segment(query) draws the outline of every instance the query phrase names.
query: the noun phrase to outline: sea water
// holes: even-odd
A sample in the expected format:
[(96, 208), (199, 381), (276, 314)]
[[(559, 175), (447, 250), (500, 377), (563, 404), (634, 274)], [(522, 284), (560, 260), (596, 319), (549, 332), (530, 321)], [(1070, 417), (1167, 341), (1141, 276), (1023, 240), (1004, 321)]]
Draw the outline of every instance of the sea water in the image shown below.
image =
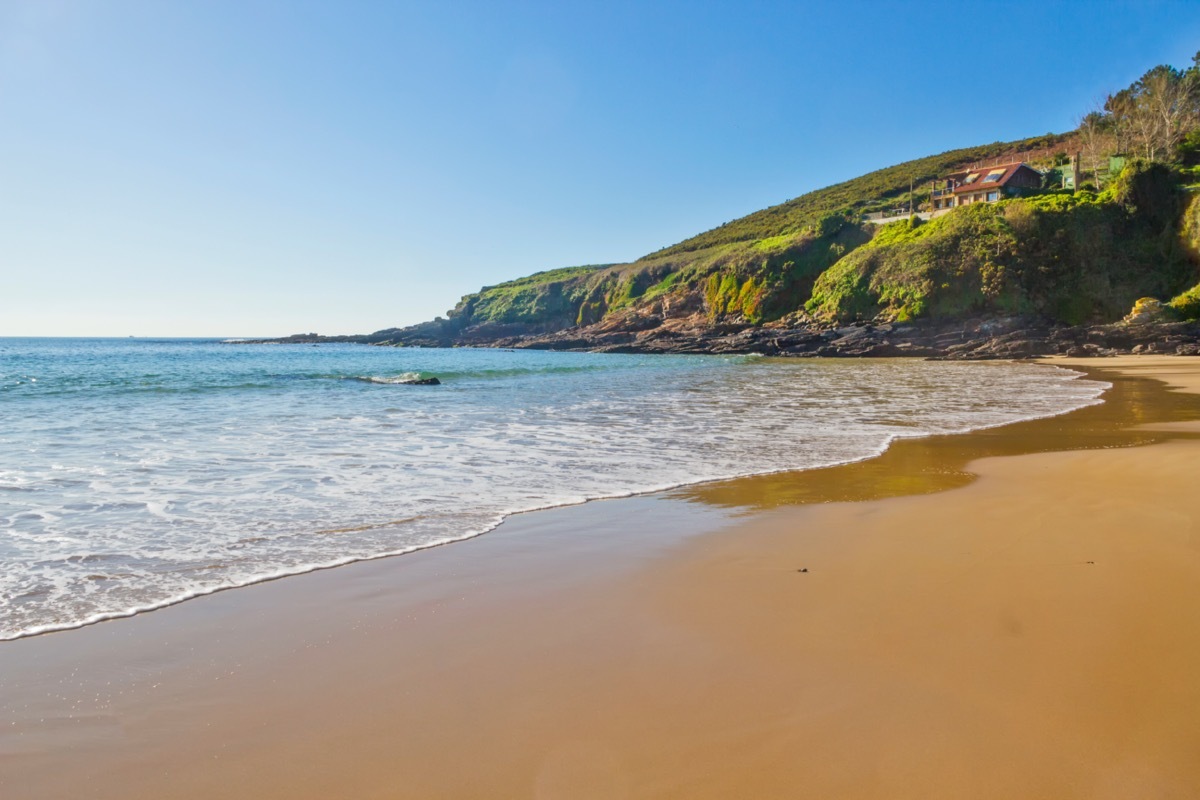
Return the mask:
[[(153, 609), (195, 596), (322, 567), (416, 550), (485, 533), (513, 513), (748, 474), (805, 469), (873, 457), (898, 437), (960, 432), (1064, 412), (1095, 402), (1106, 386), (1061, 369), (1018, 363), (780, 360), (741, 356), (659, 356), (336, 345), (251, 345), (199, 340), (0, 339), (0, 638), (14, 638)], [(435, 375), (440, 386), (410, 386), (402, 381)]]

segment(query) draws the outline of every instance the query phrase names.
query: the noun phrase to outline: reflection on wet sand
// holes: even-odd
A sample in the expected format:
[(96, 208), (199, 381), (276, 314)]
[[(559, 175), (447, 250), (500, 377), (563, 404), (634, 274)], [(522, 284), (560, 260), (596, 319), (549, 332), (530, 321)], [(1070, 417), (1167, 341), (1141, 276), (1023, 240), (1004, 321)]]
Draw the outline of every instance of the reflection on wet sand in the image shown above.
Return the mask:
[(1134, 426), (1200, 421), (1200, 396), (1171, 391), (1160, 381), (1086, 369), (1090, 377), (1112, 383), (1101, 403), (1058, 417), (1025, 422), (973, 433), (897, 440), (883, 456), (860, 462), (804, 472), (790, 472), (684, 487), (668, 493), (670, 497), (751, 512), (791, 505), (836, 502), (852, 502), (938, 492), (966, 485), (975, 478), (966, 465), (979, 458), (1063, 451), (1141, 446), (1178, 438), (1195, 438), (1198, 434), (1184, 430), (1138, 429)]

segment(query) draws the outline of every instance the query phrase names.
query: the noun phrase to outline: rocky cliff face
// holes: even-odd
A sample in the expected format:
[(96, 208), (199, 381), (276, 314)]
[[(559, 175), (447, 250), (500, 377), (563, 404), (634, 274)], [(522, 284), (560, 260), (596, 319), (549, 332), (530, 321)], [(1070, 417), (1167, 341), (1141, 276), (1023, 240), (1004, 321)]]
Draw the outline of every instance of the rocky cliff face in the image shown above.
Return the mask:
[(763, 325), (730, 322), (714, 325), (703, 316), (665, 317), (632, 313), (594, 325), (565, 329), (550, 333), (532, 332), (517, 325), (497, 327), (487, 324), (455, 333), (433, 323), (358, 337), (323, 337), (311, 333), (271, 341), (278, 343), (355, 342), (385, 346), (488, 347), (519, 349), (572, 350), (620, 353), (696, 354), (758, 354), (786, 357), (914, 357), (952, 360), (1019, 359), (1055, 355), (1098, 357), (1135, 353), (1200, 355), (1200, 322), (1168, 322), (1139, 320), (1086, 326), (1069, 326), (1026, 317), (990, 317), (941, 322), (926, 321), (911, 323), (861, 322), (840, 326), (817, 323), (801, 315)]
[(745, 353), (797, 357), (918, 357), (956, 360), (1030, 358), (1057, 354), (1081, 357), (1141, 353), (1200, 355), (1200, 322), (1117, 323), (1086, 326), (1069, 326), (1023, 317), (993, 317), (940, 322), (897, 323), (861, 322), (843, 326), (819, 325), (800, 317), (760, 326), (728, 323), (716, 327), (701, 320), (642, 318), (635, 331), (624, 325), (593, 326), (540, 335), (514, 337), (490, 342), (488, 346), (632, 353), (697, 353), (720, 354)]

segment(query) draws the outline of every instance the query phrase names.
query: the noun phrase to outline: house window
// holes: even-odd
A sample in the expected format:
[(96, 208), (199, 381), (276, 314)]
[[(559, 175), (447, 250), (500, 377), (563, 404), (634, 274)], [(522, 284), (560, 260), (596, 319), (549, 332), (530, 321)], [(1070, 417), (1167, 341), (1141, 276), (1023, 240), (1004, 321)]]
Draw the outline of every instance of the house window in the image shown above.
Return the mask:
[(999, 192), (997, 191), (987, 192), (987, 202), (994, 202), (999, 200)]
[(989, 172), (984, 179), (982, 183), (990, 183), (998, 181), (1001, 179), (1007, 170), (1005, 169), (997, 169)]
[(979, 173), (969, 173), (965, 178), (963, 182), (965, 184), (970, 184), (975, 182), (979, 177)]

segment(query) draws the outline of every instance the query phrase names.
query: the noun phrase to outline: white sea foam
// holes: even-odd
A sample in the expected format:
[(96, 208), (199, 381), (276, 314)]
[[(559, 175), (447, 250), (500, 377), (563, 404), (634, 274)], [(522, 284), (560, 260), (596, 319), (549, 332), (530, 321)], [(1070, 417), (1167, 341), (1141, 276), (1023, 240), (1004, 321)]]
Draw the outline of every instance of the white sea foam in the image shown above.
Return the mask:
[(407, 372), (394, 376), (352, 376), (352, 379), (370, 383), (387, 385), (392, 384), (407, 384), (415, 381), (421, 379), (421, 374), (416, 372)]
[[(896, 438), (965, 431), (1059, 413), (1095, 402), (1104, 386), (1063, 370), (1020, 364), (955, 364), (912, 362), (789, 362), (741, 358), (651, 357), (338, 347), (165, 346), (143, 353), (134, 343), (105, 344), (104, 359), (91, 352), (29, 353), (23, 370), (43, 377), (36, 389), (0, 373), (6, 425), (1, 435), (0, 520), (0, 638), (12, 638), (126, 615), (253, 582), (446, 543), (488, 532), (509, 514), (735, 476), (823, 466), (877, 456)], [(437, 374), (444, 385), (401, 392), (386, 384)]]

